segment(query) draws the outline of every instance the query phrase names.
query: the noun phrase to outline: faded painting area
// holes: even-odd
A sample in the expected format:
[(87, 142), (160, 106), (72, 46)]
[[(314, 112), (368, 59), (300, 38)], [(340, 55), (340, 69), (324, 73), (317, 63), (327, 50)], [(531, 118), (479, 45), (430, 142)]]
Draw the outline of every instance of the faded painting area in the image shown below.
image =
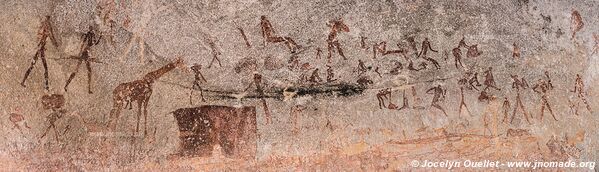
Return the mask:
[[(175, 0), (102, 0), (80, 1), (6, 0), (0, 6), (0, 165), (3, 171), (168, 171), (395, 171), (448, 169), (415, 167), (414, 162), (422, 164), (427, 161), (509, 161), (596, 162), (599, 158), (599, 88), (599, 4), (596, 0), (574, 1), (501, 0), (468, 1), (389, 0), (385, 1), (351, 0), (311, 0), (301, 1), (279, 0), (211, 1)], [(527, 170), (531, 168), (503, 168), (456, 168), (460, 170)], [(545, 168), (545, 170), (592, 171), (593, 167), (577, 168)]]

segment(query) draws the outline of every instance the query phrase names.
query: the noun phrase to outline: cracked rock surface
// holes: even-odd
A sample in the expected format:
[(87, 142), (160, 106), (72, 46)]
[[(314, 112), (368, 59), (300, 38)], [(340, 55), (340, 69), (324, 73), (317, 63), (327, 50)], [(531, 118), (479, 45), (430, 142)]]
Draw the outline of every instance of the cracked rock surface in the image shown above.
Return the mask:
[[(593, 0), (577, 1), (500, 0), (468, 1), (389, 0), (383, 1), (338, 0), (272, 1), (257, 0), (239, 1), (144, 0), (128, 1), (97, 0), (79, 1), (9, 0), (0, 4), (0, 137), (0, 165), (9, 171), (102, 170), (253, 171), (332, 170), (365, 171), (411, 170), (412, 161), (472, 160), (511, 161), (559, 161), (594, 162), (598, 160), (599, 62), (599, 3)], [(41, 28), (47, 17), (57, 44)], [(47, 66), (49, 88), (45, 89), (44, 62)], [(33, 67), (23, 87), (21, 83), (29, 66)], [(513, 78), (524, 79), (529, 87), (516, 84)], [(93, 33), (91, 44), (85, 42), (86, 33)], [(65, 86), (73, 72), (77, 72), (65, 91)], [(425, 47), (425, 39), (430, 43), (430, 49)], [(88, 70), (92, 76), (88, 85)], [(589, 170), (582, 168), (566, 170)]]

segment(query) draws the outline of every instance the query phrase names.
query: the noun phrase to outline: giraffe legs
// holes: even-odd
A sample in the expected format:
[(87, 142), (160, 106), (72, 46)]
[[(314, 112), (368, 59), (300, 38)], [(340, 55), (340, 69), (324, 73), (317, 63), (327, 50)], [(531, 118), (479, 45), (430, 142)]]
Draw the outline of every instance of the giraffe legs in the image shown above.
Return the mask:
[(137, 103), (138, 103), (138, 107), (137, 120), (136, 129), (135, 131), (136, 133), (139, 132), (139, 128), (140, 118), (142, 114), (142, 108), (143, 102), (142, 100), (138, 100)]
[(89, 61), (86, 61), (86, 66), (88, 73), (88, 93), (91, 94), (93, 93), (91, 89), (92, 75), (92, 70), (91, 65)]
[(189, 101), (191, 106), (192, 104), (193, 106), (193, 99), (192, 101), (193, 91), (194, 93), (193, 87), (190, 92)]
[(147, 134), (147, 110), (149, 98), (149, 96), (144, 100), (143, 104), (144, 108), (143, 106), (144, 120), (144, 136), (148, 135)]
[[(123, 107), (123, 102), (120, 100), (113, 100), (115, 101), (113, 107), (113, 109), (111, 110), (108, 123), (108, 127), (112, 129), (114, 129), (116, 126), (116, 120), (118, 120), (121, 111)], [(105, 118), (104, 116), (103, 118)]]

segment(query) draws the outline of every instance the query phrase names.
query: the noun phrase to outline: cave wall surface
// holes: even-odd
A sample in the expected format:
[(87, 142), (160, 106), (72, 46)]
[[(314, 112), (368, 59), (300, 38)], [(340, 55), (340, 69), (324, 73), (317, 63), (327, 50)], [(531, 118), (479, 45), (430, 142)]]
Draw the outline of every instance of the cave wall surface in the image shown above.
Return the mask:
[[(382, 171), (411, 170), (413, 161), (559, 161), (592, 162), (599, 160), (599, 100), (599, 0), (571, 1), (506, 0), (460, 1), (396, 0), (377, 1), (357, 0), (251, 0), (241, 1), (143, 0), (123, 1), (101, 0), (79, 1), (6, 0), (0, 6), (0, 165), (8, 171), (73, 170), (94, 171), (98, 170), (263, 171), (320, 170)], [(569, 168), (568, 170), (595, 170), (587, 168)]]

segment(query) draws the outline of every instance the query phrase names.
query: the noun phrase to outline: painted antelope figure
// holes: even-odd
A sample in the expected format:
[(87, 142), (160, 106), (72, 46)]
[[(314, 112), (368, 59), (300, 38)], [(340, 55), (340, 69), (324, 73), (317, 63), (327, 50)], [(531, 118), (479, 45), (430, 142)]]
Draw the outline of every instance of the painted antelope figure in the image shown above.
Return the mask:
[(115, 129), (121, 111), (124, 105), (129, 105), (130, 109), (132, 107), (131, 102), (136, 101), (138, 105), (138, 109), (136, 131), (137, 132), (139, 131), (139, 127), (140, 117), (142, 113), (142, 107), (143, 105), (144, 123), (144, 135), (147, 134), (147, 108), (150, 97), (152, 93), (152, 86), (155, 81), (166, 73), (178, 67), (182, 68), (185, 66), (182, 59), (179, 59), (174, 62), (172, 62), (154, 71), (147, 73), (142, 79), (120, 84), (113, 90), (113, 108), (110, 113), (110, 118), (108, 122), (108, 127), (111, 129)]

